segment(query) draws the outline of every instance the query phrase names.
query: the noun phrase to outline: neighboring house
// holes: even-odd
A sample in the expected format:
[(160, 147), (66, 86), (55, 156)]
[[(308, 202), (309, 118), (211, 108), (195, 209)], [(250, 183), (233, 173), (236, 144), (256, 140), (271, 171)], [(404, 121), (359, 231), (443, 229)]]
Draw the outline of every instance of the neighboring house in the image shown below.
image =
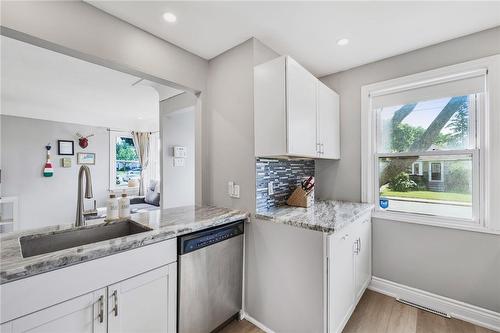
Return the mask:
[[(471, 189), (472, 183), (462, 176), (470, 171), (470, 159), (466, 157), (457, 160), (457, 156), (451, 156), (449, 160), (443, 159), (443, 156), (435, 157), (428, 156), (417, 159), (407, 171), (412, 179), (420, 186), (425, 186), (426, 189), (430, 191), (441, 192), (456, 192), (456, 182), (459, 181), (466, 182), (470, 191)], [(461, 179), (453, 179), (458, 177)]]
[(442, 192), (446, 191), (445, 186), (444, 177), (445, 179), (445, 164), (443, 160), (432, 160), (428, 159), (424, 160), (418, 160), (412, 164), (411, 169), (410, 175), (415, 176), (413, 177), (421, 178), (426, 185), (427, 189), (431, 191)]

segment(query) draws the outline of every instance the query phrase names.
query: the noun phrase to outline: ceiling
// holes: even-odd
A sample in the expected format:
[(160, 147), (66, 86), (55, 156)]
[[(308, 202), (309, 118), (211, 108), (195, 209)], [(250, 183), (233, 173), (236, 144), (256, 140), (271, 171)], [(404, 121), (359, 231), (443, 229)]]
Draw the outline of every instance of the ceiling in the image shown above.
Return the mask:
[(176, 89), (158, 84), (127, 74), (6, 37), (1, 36), (1, 106), (2, 114), (41, 119), (129, 130), (157, 131), (159, 127), (159, 101), (183, 92)]
[[(286, 1), (266, 2), (262, 1), (252, 2), (175, 1), (86, 1), (94, 6), (157, 36), (206, 59), (210, 59), (252, 37), (257, 38), (280, 54), (290, 55), (315, 74), (320, 76), (350, 68), (500, 25), (500, 2), (477, 2), (473, 1), (457, 2), (402, 1), (398, 2), (361, 2), (357, 1), (333, 2), (296, 2)], [(177, 22), (171, 25), (162, 19), (162, 14), (168, 11), (177, 15)], [(341, 38), (349, 38), (350, 44), (342, 47), (335, 43)]]

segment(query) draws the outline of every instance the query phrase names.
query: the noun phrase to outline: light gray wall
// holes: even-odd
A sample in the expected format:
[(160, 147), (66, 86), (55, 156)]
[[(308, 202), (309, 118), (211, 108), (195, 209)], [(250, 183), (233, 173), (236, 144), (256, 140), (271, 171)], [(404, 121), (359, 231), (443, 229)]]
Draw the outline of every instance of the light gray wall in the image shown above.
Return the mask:
[[(382, 278), (500, 312), (500, 236), (426, 226), (407, 223), (374, 220), (373, 233), (373, 275)], [(338, 161), (318, 161), (317, 168), (316, 193), (318, 197), (356, 201), (361, 200), (361, 158), (360, 154), (361, 100), (361, 86), (492, 55), (500, 52), (500, 27), (463, 37), (321, 78), (323, 82), (340, 94), (341, 142), (342, 158)]]
[[(196, 100), (193, 95), (189, 104), (179, 107), (174, 105), (177, 104), (175, 98), (166, 100), (160, 103), (161, 120), (161, 153), (163, 166), (162, 167), (162, 194), (163, 208), (167, 208), (191, 205), (195, 205), (195, 106)], [(184, 146), (187, 150), (187, 154), (184, 167), (174, 167), (173, 162), (173, 146)]]
[[(253, 66), (257, 64), (279, 56), (256, 39), (252, 38), (241, 44), (210, 60), (209, 65), (207, 84), (206, 107), (203, 114), (204, 158), (204, 199), (209, 203), (225, 207), (243, 209), (250, 212), (255, 212), (255, 172), (253, 110)], [(240, 186), (240, 199), (230, 198), (227, 193), (227, 181), (233, 181)]]
[[(37, 228), (57, 224), (69, 224), (74, 223), (76, 212), (77, 186), (77, 175), (80, 166), (76, 164), (76, 154), (83, 151), (96, 153), (96, 164), (89, 166), (91, 170), (94, 197), (97, 201), (97, 206), (104, 206), (109, 186), (109, 134), (105, 127), (96, 127), (20, 117), (1, 115), (1, 132), (2, 196), (17, 196), (19, 200), (19, 217), (21, 229)], [(75, 140), (75, 156), (70, 156), (57, 156), (57, 139), (66, 140)], [(54, 177), (43, 177), (42, 173), (46, 156), (45, 146), (49, 141), (52, 145), (51, 158), (54, 169)], [(89, 138), (89, 146), (84, 150), (80, 148), (75, 135), (77, 132), (89, 134), (94, 133), (93, 137)], [(69, 168), (61, 168), (61, 157), (70, 157), (73, 165)], [(87, 207), (92, 208), (90, 200)]]
[(58, 51), (109, 67), (136, 75), (136, 71), (180, 85), (181, 87), (202, 91), (205, 87), (208, 62), (197, 56), (114, 17), (82, 1), (1, 1), (1, 26), (41, 39), (43, 41), (28, 40), (33, 43), (48, 42), (56, 45), (43, 45), (51, 49), (59, 47)]
[[(251, 39), (212, 59), (209, 63), (205, 112), (203, 116), (203, 155), (204, 161), (203, 180), (203, 193), (206, 203), (227, 207), (241, 209), (255, 213), (255, 193), (256, 189), (255, 178), (253, 93), (253, 66), (274, 58), (279, 55), (255, 39)], [(269, 285), (261, 278), (267, 274), (275, 274), (266, 267), (260, 267), (261, 262), (258, 257), (263, 253), (257, 248), (262, 240), (256, 232), (254, 223), (245, 224), (246, 247), (245, 252), (245, 283), (244, 302), (248, 313), (258, 320), (266, 321), (269, 317), (263, 317), (259, 309), (261, 296), (268, 291)], [(230, 198), (227, 193), (227, 181), (233, 181), (240, 185), (240, 199)]]
[(323, 324), (324, 312), (323, 296), (325, 291), (323, 287), (324, 277), (323, 267), (324, 263), (323, 233), (264, 221), (255, 221), (247, 225), (245, 243), (246, 259), (246, 294), (245, 311), (251, 316), (275, 332), (292, 333), (316, 333), (323, 332)]

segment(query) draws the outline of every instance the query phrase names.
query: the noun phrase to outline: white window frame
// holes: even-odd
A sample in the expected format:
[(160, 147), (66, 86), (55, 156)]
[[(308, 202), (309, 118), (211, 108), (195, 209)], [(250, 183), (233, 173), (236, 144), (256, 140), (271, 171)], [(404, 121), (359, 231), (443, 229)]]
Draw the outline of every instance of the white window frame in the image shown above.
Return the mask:
[[(376, 208), (373, 214), (375, 218), (473, 231), (500, 234), (500, 207), (491, 203), (500, 202), (500, 175), (495, 174), (500, 167), (500, 130), (498, 126), (500, 122), (500, 55), (493, 56), (390, 80), (367, 85), (361, 88), (362, 118), (361, 130), (362, 140), (361, 155), (362, 175), (362, 201), (374, 204)], [(476, 120), (479, 125), (479, 133), (469, 133), (477, 136), (476, 149), (469, 149), (449, 152), (453, 155), (472, 154), (474, 166), (473, 170), (480, 175), (473, 174), (473, 179), (478, 179), (477, 184), (473, 184), (473, 206), (478, 210), (474, 212), (474, 221), (445, 217), (403, 212), (386, 211), (379, 208), (378, 174), (375, 166), (378, 159), (376, 147), (376, 117), (372, 110), (370, 97), (449, 81), (454, 79), (465, 78), (475, 75), (480, 72), (487, 73), (486, 82), (486, 91), (483, 99), (476, 101), (482, 105), (477, 110)], [(446, 151), (430, 152), (419, 153), (420, 156), (447, 155)]]
[(126, 190), (129, 192), (135, 192), (138, 188), (138, 186), (135, 187), (121, 186), (116, 185), (116, 141), (118, 137), (133, 138), (131, 132), (121, 131), (117, 131), (109, 130), (109, 150), (110, 162), (109, 169), (110, 167), (109, 189), (115, 191), (122, 190)]
[[(418, 175), (422, 176), (423, 174), (423, 162), (421, 161), (417, 161), (419, 162), (413, 162), (412, 165), (412, 174), (414, 175)], [(418, 173), (415, 173), (415, 164), (419, 165), (418, 166)]]
[[(429, 161), (429, 177), (428, 181), (431, 182), (437, 182), (441, 183), (444, 182), (444, 172), (443, 174), (444, 167), (444, 163), (442, 162)], [(432, 179), (432, 165), (434, 164), (439, 164), (440, 166), (440, 180)]]

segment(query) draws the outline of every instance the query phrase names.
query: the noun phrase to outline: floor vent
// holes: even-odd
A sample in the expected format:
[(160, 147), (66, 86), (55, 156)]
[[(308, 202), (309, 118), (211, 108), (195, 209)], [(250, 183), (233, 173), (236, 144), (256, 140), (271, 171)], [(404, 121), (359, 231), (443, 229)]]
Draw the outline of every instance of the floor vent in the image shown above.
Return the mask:
[(451, 318), (451, 316), (447, 313), (434, 309), (406, 300), (398, 297), (399, 298), (396, 298), (397, 301), (410, 306), (438, 315), (447, 318)]

